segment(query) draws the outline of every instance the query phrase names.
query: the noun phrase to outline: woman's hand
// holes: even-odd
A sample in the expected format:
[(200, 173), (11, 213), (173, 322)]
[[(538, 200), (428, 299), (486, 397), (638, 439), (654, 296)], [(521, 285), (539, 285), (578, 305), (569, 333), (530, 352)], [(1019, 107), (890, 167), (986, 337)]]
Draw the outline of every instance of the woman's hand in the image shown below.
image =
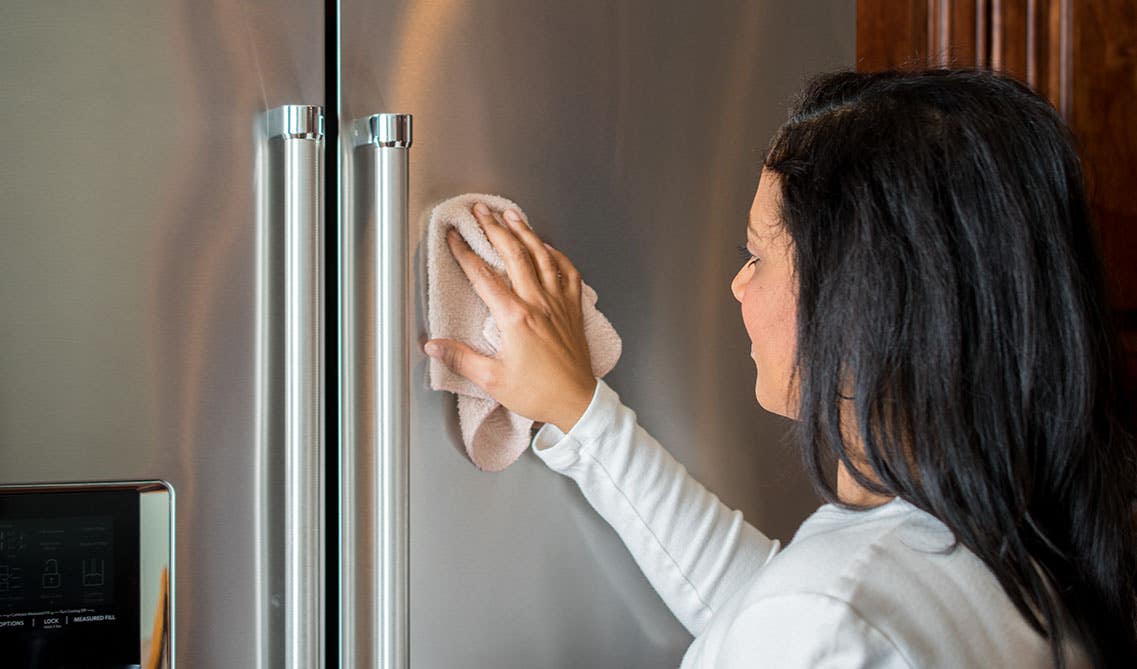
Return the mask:
[(440, 360), (446, 367), (474, 383), (509, 410), (535, 421), (551, 423), (568, 433), (590, 404), (596, 385), (584, 332), (581, 299), (581, 275), (566, 256), (541, 241), (513, 210), (507, 211), (504, 222), (481, 202), (474, 206), (474, 216), (504, 262), (512, 286), (473, 251), (454, 229), (447, 231), (450, 250), (493, 317), (502, 334), (502, 343), (495, 357), (482, 356), (466, 344), (457, 340), (436, 339), (425, 342), (424, 353)]

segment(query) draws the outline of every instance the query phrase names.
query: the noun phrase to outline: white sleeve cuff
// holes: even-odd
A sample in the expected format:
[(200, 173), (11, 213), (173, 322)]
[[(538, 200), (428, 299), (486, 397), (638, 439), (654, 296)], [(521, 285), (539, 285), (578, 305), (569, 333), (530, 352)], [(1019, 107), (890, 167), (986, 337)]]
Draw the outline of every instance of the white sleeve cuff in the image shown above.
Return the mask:
[(594, 441), (605, 432), (609, 430), (614, 422), (619, 404), (619, 398), (616, 392), (601, 379), (597, 378), (596, 389), (588, 407), (577, 422), (567, 434), (551, 423), (546, 423), (534, 436), (531, 443), (533, 451), (553, 469), (561, 470), (577, 461), (584, 445)]

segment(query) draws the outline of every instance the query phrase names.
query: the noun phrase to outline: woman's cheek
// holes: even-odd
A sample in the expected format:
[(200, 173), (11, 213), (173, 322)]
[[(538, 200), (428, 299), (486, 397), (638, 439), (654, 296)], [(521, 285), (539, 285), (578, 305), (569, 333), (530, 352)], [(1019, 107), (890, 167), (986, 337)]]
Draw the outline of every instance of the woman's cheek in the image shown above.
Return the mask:
[(758, 380), (767, 404), (775, 405), (766, 408), (785, 416), (788, 408), (792, 367), (796, 348), (796, 305), (791, 294), (780, 291), (767, 301), (753, 305), (755, 320), (754, 358), (758, 368)]

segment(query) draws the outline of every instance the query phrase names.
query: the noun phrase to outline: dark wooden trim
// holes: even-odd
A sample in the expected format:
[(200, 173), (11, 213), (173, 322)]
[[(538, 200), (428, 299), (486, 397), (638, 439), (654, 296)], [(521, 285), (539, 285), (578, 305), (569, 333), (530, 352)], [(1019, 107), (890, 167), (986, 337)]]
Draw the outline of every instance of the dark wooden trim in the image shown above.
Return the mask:
[(992, 21), (991, 4), (999, 0), (976, 0), (975, 21), (975, 67), (990, 68), (991, 46), (991, 25)]
[(857, 39), (857, 69), (863, 71), (922, 68), (927, 66), (928, 44), (928, 0), (894, 0), (890, 2), (883, 0), (857, 0), (857, 24), (858, 35), (872, 35), (872, 39)]

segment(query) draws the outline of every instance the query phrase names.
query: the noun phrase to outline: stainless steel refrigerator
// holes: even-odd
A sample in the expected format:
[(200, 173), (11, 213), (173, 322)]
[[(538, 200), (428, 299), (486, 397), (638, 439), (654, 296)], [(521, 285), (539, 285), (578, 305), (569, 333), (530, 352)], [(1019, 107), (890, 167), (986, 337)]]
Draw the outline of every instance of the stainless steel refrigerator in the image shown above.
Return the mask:
[(432, 204), (464, 191), (502, 194), (522, 204), (539, 235), (573, 259), (623, 340), (623, 356), (607, 380), (653, 436), (748, 521), (784, 542), (816, 504), (781, 421), (756, 406), (747, 337), (729, 287), (764, 147), (805, 75), (854, 64), (854, 1), (812, 1), (238, 0), (41, 1), (0, 6), (0, 600), (0, 662), (3, 666), (350, 667), (675, 667), (691, 639), (650, 587), (619, 540), (573, 486), (528, 453), (500, 474), (476, 470), (463, 454), (452, 395), (430, 391), (425, 382), (425, 231)]

